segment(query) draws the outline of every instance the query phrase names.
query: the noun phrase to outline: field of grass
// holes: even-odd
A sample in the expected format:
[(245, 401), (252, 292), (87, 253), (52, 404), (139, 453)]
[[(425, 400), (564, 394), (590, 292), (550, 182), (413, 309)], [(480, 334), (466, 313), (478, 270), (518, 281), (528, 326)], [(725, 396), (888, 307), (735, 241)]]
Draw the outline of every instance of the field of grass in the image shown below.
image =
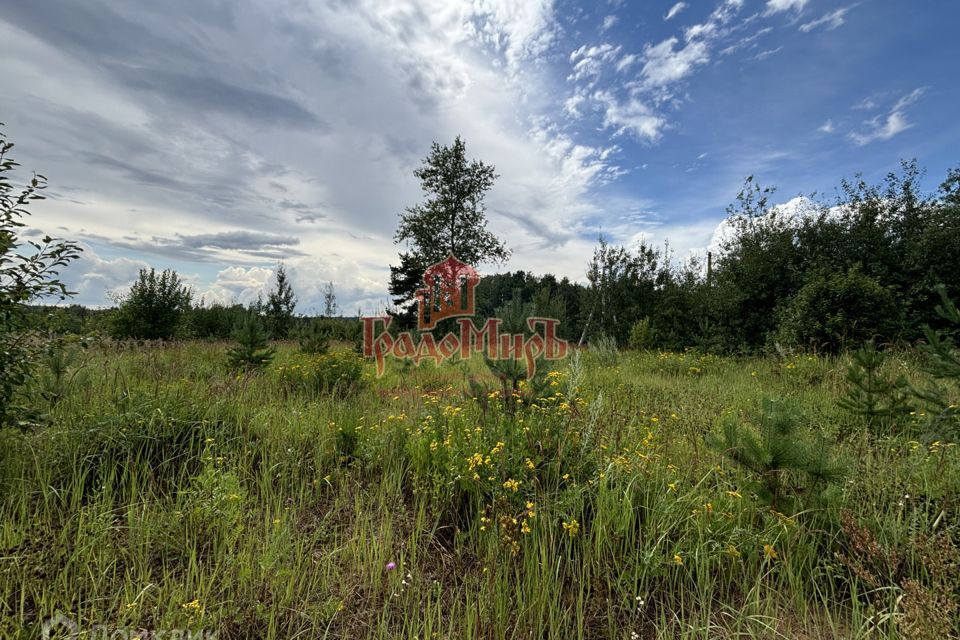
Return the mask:
[[(86, 630), (98, 624), (117, 629), (216, 631), (219, 638), (864, 638), (933, 637), (957, 626), (960, 467), (960, 447), (919, 437), (875, 434), (836, 404), (844, 388), (845, 360), (811, 356), (741, 359), (661, 353), (585, 354), (551, 371), (548, 397), (509, 415), (494, 394), (467, 394), (468, 379), (489, 379), (481, 362), (402, 370), (394, 366), (379, 380), (365, 362), (362, 387), (348, 394), (318, 394), (285, 383), (287, 373), (306, 365), (291, 344), (259, 375), (230, 373), (220, 344), (186, 343), (135, 348), (105, 345), (83, 353), (52, 391), (35, 397), (46, 416), (39, 428), (0, 432), (0, 637), (38, 637), (42, 621), (60, 611)], [(754, 494), (755, 475), (708, 446), (705, 439), (724, 419), (755, 423), (764, 398), (783, 398), (801, 416), (803, 429), (841, 462), (845, 478), (826, 487), (805, 486), (775, 509)], [(911, 353), (887, 363), (916, 381), (923, 378)], [(923, 422), (922, 410), (904, 421)]]

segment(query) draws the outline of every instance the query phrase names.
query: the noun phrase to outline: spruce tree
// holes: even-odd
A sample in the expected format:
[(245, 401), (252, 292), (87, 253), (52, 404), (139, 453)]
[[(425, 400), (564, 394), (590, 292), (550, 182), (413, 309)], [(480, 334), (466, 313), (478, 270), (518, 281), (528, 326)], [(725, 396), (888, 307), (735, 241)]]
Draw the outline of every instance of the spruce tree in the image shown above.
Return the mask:
[(227, 351), (227, 358), (234, 369), (248, 370), (261, 368), (269, 364), (275, 354), (275, 348), (268, 346), (267, 335), (260, 318), (254, 312), (247, 312), (233, 335), (237, 345)]
[(277, 269), (274, 289), (268, 295), (267, 301), (263, 308), (269, 336), (274, 339), (285, 339), (289, 336), (293, 321), (293, 314), (297, 301), (282, 262)]
[(884, 374), (882, 369), (886, 359), (884, 354), (876, 349), (873, 341), (868, 341), (863, 347), (854, 353), (846, 375), (846, 380), (850, 386), (845, 395), (837, 402), (841, 407), (864, 418), (871, 429), (890, 428), (897, 419), (908, 412), (909, 384), (903, 375), (893, 378)]

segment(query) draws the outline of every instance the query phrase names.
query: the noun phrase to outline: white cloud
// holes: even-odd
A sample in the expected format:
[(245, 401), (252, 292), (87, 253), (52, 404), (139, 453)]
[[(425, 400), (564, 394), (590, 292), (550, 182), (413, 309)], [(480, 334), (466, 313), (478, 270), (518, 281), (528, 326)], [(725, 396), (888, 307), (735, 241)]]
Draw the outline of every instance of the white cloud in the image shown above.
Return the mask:
[(604, 43), (593, 47), (583, 46), (571, 53), (569, 60), (573, 65), (573, 71), (566, 80), (576, 82), (597, 77), (600, 74), (605, 64), (616, 58), (620, 50), (620, 46), (614, 46), (608, 43)]
[(844, 24), (846, 15), (855, 5), (843, 7), (823, 15), (822, 17), (800, 25), (799, 30), (803, 32), (808, 32), (819, 27), (823, 26), (826, 31), (836, 29)]
[(829, 119), (823, 123), (819, 128), (818, 126), (818, 131), (829, 134), (835, 132), (835, 127), (832, 119)]
[(798, 12), (802, 11), (809, 0), (768, 0), (766, 5), (765, 14), (768, 15), (792, 10)]
[(618, 21), (618, 17), (614, 15), (607, 15), (604, 19), (601, 26), (600, 31), (602, 33), (608, 30), (614, 26)]
[(618, 100), (608, 92), (598, 92), (594, 97), (605, 105), (604, 126), (611, 127), (619, 133), (629, 132), (642, 141), (653, 142), (659, 139), (667, 125), (666, 119), (657, 114), (637, 97), (632, 96), (625, 100)]
[(664, 17), (664, 20), (670, 20), (682, 11), (688, 6), (686, 2), (678, 2), (672, 6)]
[(884, 115), (878, 115), (865, 122), (866, 130), (859, 132), (851, 132), (848, 137), (859, 147), (877, 141), (886, 141), (915, 125), (907, 120), (905, 110), (923, 95), (925, 88), (918, 88), (898, 99), (889, 112)]
[(677, 37), (671, 37), (653, 46), (647, 46), (644, 51), (644, 65), (640, 74), (646, 87), (662, 87), (682, 79), (690, 74), (696, 66), (704, 64), (709, 61), (708, 48), (705, 42), (699, 41), (690, 42), (680, 49), (675, 49), (678, 42)]

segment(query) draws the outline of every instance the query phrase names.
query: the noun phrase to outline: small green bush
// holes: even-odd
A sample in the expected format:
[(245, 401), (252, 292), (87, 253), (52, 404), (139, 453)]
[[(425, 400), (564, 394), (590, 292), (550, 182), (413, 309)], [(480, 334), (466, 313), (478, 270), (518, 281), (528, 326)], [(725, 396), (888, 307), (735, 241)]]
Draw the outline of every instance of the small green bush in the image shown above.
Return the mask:
[(351, 351), (336, 351), (324, 354), (297, 354), (276, 369), (282, 386), (291, 392), (301, 392), (314, 395), (329, 394), (344, 396), (355, 391), (361, 384), (364, 360)]

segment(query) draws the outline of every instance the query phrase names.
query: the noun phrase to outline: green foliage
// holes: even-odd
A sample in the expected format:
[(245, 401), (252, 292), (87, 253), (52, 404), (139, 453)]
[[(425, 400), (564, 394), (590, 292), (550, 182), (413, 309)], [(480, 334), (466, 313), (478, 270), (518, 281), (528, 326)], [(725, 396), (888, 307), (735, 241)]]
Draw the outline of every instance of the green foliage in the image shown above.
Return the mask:
[(275, 276), (275, 285), (268, 295), (267, 301), (262, 310), (269, 335), (272, 339), (285, 339), (289, 336), (293, 322), (293, 313), (297, 302), (283, 264), (279, 264)]
[(592, 359), (601, 365), (609, 367), (616, 366), (620, 358), (620, 354), (616, 339), (603, 333), (594, 338), (589, 344), (589, 352)]
[(892, 293), (873, 278), (863, 274), (859, 264), (844, 272), (813, 274), (779, 313), (778, 340), (785, 345), (809, 347), (815, 350), (837, 351), (847, 344), (860, 344), (867, 340), (878, 338), (893, 339), (902, 324), (899, 320), (900, 310)]
[(654, 293), (657, 289), (663, 255), (658, 251), (642, 243), (633, 252), (622, 247), (609, 245), (602, 237), (587, 268), (588, 286), (584, 311), (588, 314), (586, 332), (592, 343), (594, 337), (602, 334), (614, 338), (619, 346), (627, 344), (632, 318), (649, 316), (653, 312), (655, 303)]
[(199, 305), (193, 306), (189, 314), (189, 333), (192, 337), (225, 340), (230, 339), (237, 326), (242, 322), (243, 316), (247, 313), (247, 309), (241, 304), (228, 305), (217, 303), (207, 304), (202, 299)]
[[(923, 390), (914, 390), (915, 394), (927, 404), (930, 417), (928, 428), (930, 436), (956, 442), (960, 441), (960, 404), (955, 397), (960, 385), (960, 352), (951, 336), (926, 326), (925, 331), (926, 343), (919, 348), (928, 357), (924, 368), (934, 379), (952, 385), (954, 396), (949, 390), (938, 384), (931, 384)], [(939, 285), (937, 289), (942, 303), (936, 307), (937, 314), (956, 330), (960, 330), (960, 312), (947, 294), (945, 287)]]
[(650, 319), (649, 317), (645, 317), (634, 323), (630, 330), (629, 341), (629, 348), (635, 350), (643, 350), (651, 348), (653, 344), (653, 336)]
[(871, 429), (890, 431), (909, 411), (909, 385), (904, 375), (899, 375), (895, 378), (882, 372), (887, 358), (883, 353), (877, 350), (873, 341), (868, 341), (862, 348), (853, 353), (851, 362), (847, 369), (846, 380), (849, 386), (847, 392), (838, 402), (841, 407), (864, 418)]
[(416, 289), (422, 286), (422, 272), (430, 265), (452, 255), (473, 266), (489, 262), (504, 262), (509, 256), (509, 252), (501, 241), (486, 229), (485, 194), (492, 187), (497, 176), (493, 167), (478, 160), (467, 160), (465, 141), (458, 136), (450, 147), (433, 142), (430, 153), (414, 174), (420, 181), (426, 201), (407, 208), (401, 219), (395, 238), (396, 243), (406, 242), (410, 247), (410, 251), (400, 253), (400, 266), (391, 266), (390, 291), (397, 306), (408, 311)]
[(45, 236), (40, 240), (21, 239), (19, 232), (26, 224), (22, 219), (31, 214), (26, 207), (36, 201), (44, 199), (42, 192), (46, 187), (46, 177), (35, 174), (27, 185), (18, 187), (13, 184), (11, 175), (19, 165), (10, 155), (13, 145), (0, 130), (0, 427), (13, 420), (20, 410), (13, 404), (18, 390), (30, 379), (34, 361), (43, 348), (44, 340), (35, 335), (25, 315), (26, 305), (42, 297), (57, 296), (62, 299), (71, 294), (59, 277), (60, 270), (78, 257), (81, 249), (74, 243)]
[(176, 336), (183, 326), (191, 307), (192, 291), (182, 281), (177, 272), (168, 268), (158, 275), (154, 268), (139, 270), (138, 279), (126, 294), (118, 296), (118, 312), (114, 319), (113, 334), (117, 339), (168, 340)]
[(330, 326), (326, 323), (316, 319), (307, 323), (301, 328), (299, 338), (299, 345), (301, 352), (312, 354), (325, 354), (329, 348), (331, 337), (331, 331)]
[(304, 393), (310, 396), (331, 395), (342, 397), (354, 393), (361, 385), (364, 359), (352, 351), (338, 350), (325, 353), (300, 354), (289, 359), (277, 366), (277, 373), (282, 387), (292, 392)]
[(227, 351), (228, 360), (232, 368), (246, 370), (258, 369), (268, 365), (275, 355), (275, 349), (269, 346), (266, 331), (258, 315), (252, 312), (248, 312), (234, 334), (234, 338), (237, 344)]
[[(508, 415), (514, 415), (520, 406), (529, 405), (546, 391), (547, 360), (539, 356), (536, 361), (536, 371), (532, 378), (528, 376), (527, 361), (521, 357), (492, 360), (485, 355), (484, 360), (488, 369), (500, 382), (499, 397)], [(502, 321), (500, 327), (501, 333), (522, 335), (526, 338), (533, 335), (527, 323), (527, 318), (538, 315), (536, 308), (531, 304), (525, 303), (518, 297), (514, 297), (511, 301), (497, 309), (496, 316)], [(475, 389), (475, 395), (487, 395)]]
[[(708, 434), (707, 439), (709, 446), (752, 474), (756, 480), (753, 487), (758, 496), (776, 510), (783, 511), (797, 508), (795, 501), (802, 488), (815, 500), (822, 497), (822, 492), (828, 485), (842, 479), (844, 468), (833, 459), (824, 438), (811, 439), (801, 426), (801, 417), (795, 408), (781, 401), (764, 399), (758, 427), (742, 423), (734, 416), (724, 417), (719, 433)], [(806, 480), (805, 487), (800, 484), (800, 479)]]

